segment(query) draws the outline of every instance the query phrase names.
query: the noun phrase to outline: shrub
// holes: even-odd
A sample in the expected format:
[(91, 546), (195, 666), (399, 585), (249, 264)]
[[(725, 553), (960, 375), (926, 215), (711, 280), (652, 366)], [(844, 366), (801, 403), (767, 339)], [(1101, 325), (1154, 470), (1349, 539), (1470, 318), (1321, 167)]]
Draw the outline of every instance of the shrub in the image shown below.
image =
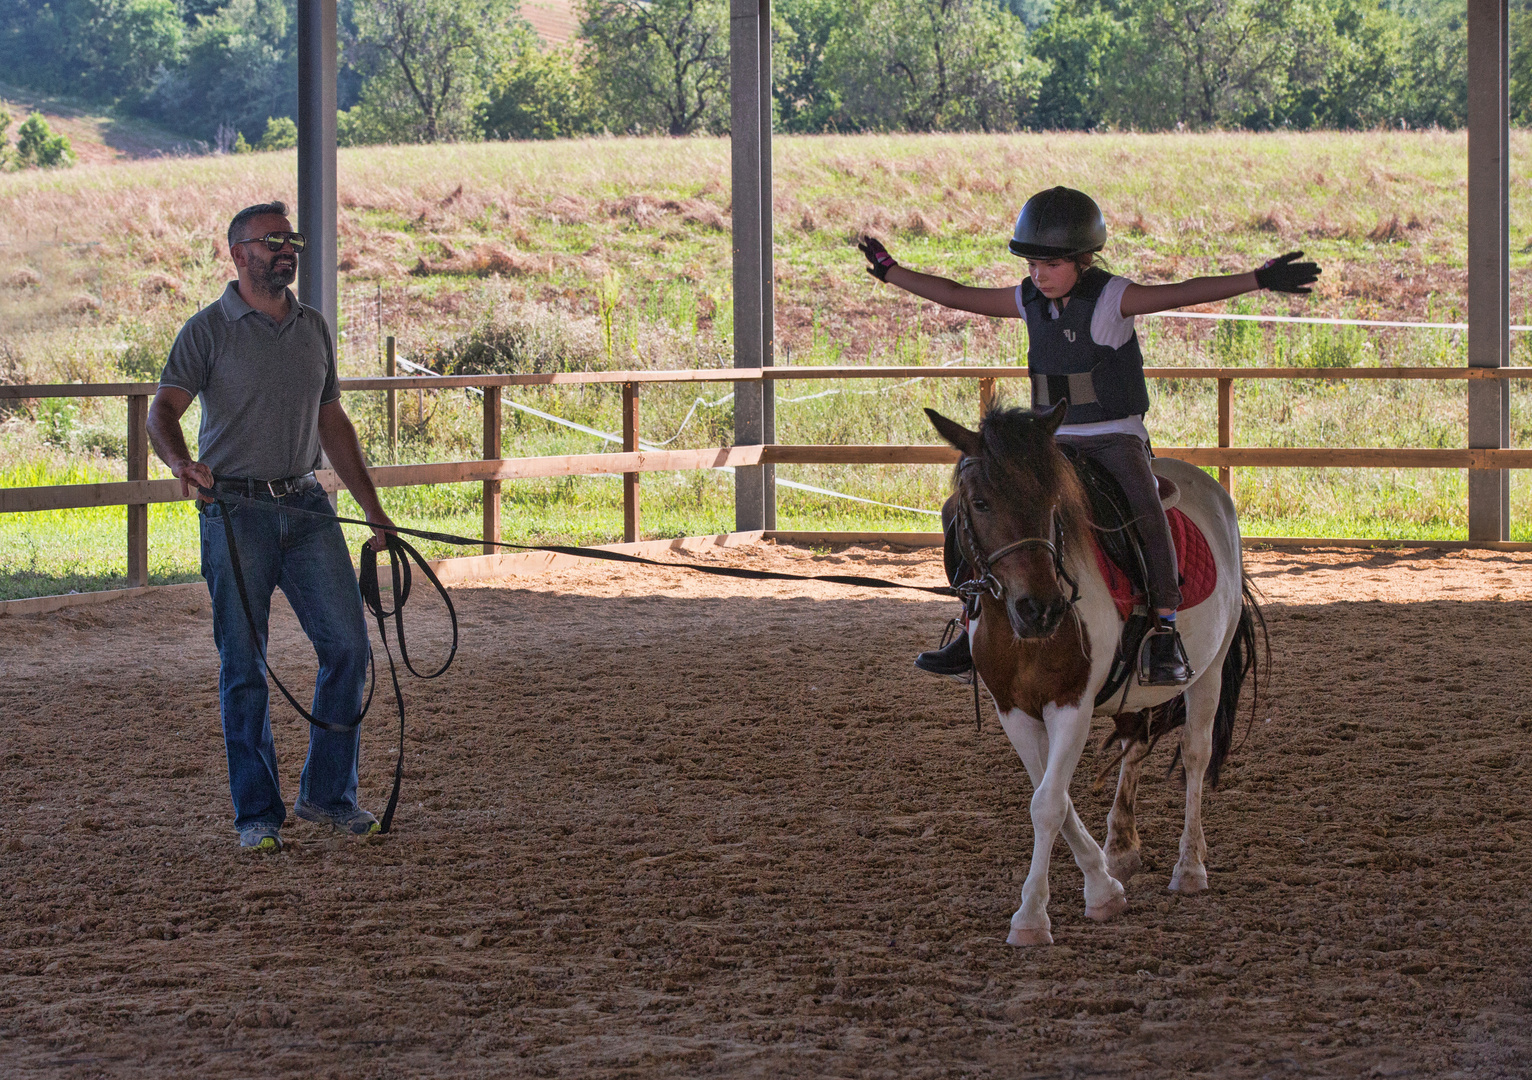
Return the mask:
[(258, 144), (258, 149), (262, 151), (272, 151), (287, 150), (296, 147), (298, 134), (296, 124), (292, 118), (284, 116), (279, 118), (267, 118), (265, 131)]
[(40, 114), (34, 113), (18, 128), (18, 139), (15, 152), (18, 163), (22, 166), (33, 166), (43, 168), (68, 167), (74, 164), (75, 159), (70, 142), (66, 136), (54, 134), (45, 119)]
[(127, 457), (127, 441), (125, 433), (98, 427), (87, 427), (80, 430), (74, 442), (74, 448), (79, 452), (87, 454), (95, 454), (101, 457), (121, 459)]

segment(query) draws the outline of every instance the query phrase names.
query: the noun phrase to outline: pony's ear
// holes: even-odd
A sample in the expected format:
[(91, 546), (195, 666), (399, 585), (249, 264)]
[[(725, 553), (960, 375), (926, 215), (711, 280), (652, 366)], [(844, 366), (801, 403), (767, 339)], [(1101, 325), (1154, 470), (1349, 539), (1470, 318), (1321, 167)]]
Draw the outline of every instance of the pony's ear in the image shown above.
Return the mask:
[(1039, 421), (1050, 436), (1054, 434), (1062, 424), (1068, 410), (1069, 404), (1066, 398), (1054, 404), (1052, 408)]
[(978, 433), (965, 428), (956, 422), (945, 417), (930, 408), (925, 408), (925, 412), (938, 433), (950, 444), (967, 456), (976, 457), (980, 455), (980, 442)]

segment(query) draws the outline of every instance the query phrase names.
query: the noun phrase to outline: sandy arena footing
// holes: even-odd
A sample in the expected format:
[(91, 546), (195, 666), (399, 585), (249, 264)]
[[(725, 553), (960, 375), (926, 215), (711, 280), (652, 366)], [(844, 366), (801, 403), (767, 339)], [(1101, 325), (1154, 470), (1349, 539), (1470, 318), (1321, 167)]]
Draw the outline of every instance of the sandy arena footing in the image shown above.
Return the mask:
[[(1526, 804), (1532, 723), (1532, 554), (1251, 551), (1246, 565), (1264, 595), (1275, 663), (1253, 726), (1205, 804), (1211, 891), (1190, 899), (1167, 893), (1183, 805), (1165, 744), (1149, 762), (1140, 796), (1145, 868), (1130, 884), (1128, 912), (1101, 926), (1085, 919), (1079, 872), (1059, 847), (1053, 866), (1053, 947), (1019, 952), (1003, 944), (1030, 856), (1029, 782), (989, 710), (977, 735), (966, 689), (914, 671), (911, 655), (935, 643), (952, 601), (827, 585), (737, 581), (672, 570), (605, 565), (455, 589), (465, 634), (457, 666), (438, 683), (410, 682), (405, 795), (393, 835), (352, 843), (290, 819), (286, 852), (267, 858), (238, 851), (230, 824), (207, 600), (182, 594), (5, 620), (0, 632), (4, 724), (0, 731), (0, 1073), (13, 1077), (990, 1076), (1525, 1076), (1532, 1072), (1532, 821)], [(852, 549), (829, 556), (770, 545), (707, 555), (715, 563), (937, 580), (934, 554)], [(392, 771), (391, 703), (383, 686), (363, 739), (363, 803), (381, 811)], [(287, 609), (278, 604), (272, 661), (291, 687), (313, 679), (313, 660)], [(307, 731), (283, 704), (272, 707), (288, 800), (294, 795)], [(1072, 789), (1086, 825), (1101, 839), (1111, 792), (1091, 793), (1089, 752)], [(430, 662), (442, 624), (419, 592), (412, 650)]]

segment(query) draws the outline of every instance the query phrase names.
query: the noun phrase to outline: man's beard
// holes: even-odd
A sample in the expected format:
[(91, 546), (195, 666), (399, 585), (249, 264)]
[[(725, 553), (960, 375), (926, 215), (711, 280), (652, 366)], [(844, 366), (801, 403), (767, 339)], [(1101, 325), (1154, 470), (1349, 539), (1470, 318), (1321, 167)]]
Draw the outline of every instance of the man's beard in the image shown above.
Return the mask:
[(280, 296), (285, 288), (295, 280), (296, 272), (296, 260), (291, 264), (274, 260), (270, 263), (257, 269), (252, 276), (257, 287), (267, 295), (274, 298)]

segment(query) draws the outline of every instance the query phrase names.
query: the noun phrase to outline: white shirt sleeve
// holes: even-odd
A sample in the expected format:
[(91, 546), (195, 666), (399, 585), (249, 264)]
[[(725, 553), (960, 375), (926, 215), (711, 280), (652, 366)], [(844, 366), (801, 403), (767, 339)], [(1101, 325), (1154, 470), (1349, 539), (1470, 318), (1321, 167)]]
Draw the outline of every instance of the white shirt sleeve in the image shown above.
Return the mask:
[(1091, 323), (1091, 337), (1096, 344), (1116, 349), (1124, 346), (1132, 338), (1135, 328), (1135, 319), (1131, 316), (1124, 318), (1121, 314), (1121, 301), (1125, 290), (1132, 282), (1125, 277), (1113, 275), (1101, 293), (1094, 310)]

